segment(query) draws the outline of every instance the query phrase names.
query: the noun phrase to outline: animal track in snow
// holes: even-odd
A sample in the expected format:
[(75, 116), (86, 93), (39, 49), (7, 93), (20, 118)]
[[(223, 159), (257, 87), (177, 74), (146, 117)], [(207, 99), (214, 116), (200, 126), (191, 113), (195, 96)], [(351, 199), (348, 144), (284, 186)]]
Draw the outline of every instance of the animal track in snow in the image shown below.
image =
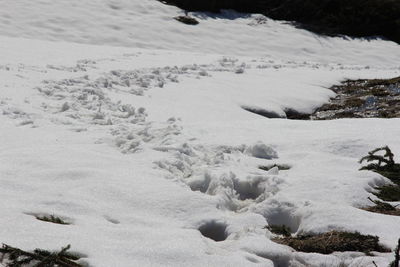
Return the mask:
[(169, 118), (166, 122), (157, 124), (149, 122), (143, 122), (136, 125), (128, 125), (122, 124), (115, 128), (116, 129), (111, 130), (111, 134), (115, 137), (115, 142), (116, 146), (120, 148), (123, 153), (133, 153), (141, 150), (144, 144), (149, 144), (152, 149), (159, 150), (161, 146), (166, 146), (175, 143), (175, 138), (181, 134), (182, 127), (178, 125), (179, 120), (175, 118)]
[(216, 221), (209, 221), (199, 227), (199, 230), (203, 236), (211, 239), (217, 242), (225, 241), (228, 236), (226, 231), (227, 225), (224, 223)]
[(34, 120), (32, 116), (21, 109), (11, 105), (5, 100), (1, 100), (0, 102), (0, 106), (2, 113), (2, 115), (6, 116), (9, 118), (17, 121), (17, 125), (20, 126), (30, 125), (34, 127), (35, 127), (34, 122)]
[[(134, 153), (139, 151), (143, 148), (143, 144), (150, 143), (154, 146), (161, 146), (170, 145), (175, 136), (180, 134), (181, 128), (178, 124), (178, 119), (172, 117), (164, 123), (159, 123), (147, 122), (147, 113), (144, 107), (136, 108), (129, 104), (124, 104), (120, 101), (113, 101), (108, 95), (111, 91), (116, 90), (120, 93), (137, 94), (131, 91), (138, 86), (144, 88), (153, 86), (169, 77), (168, 75), (164, 78), (158, 71), (151, 74), (139, 75), (141, 72), (131, 71), (112, 71), (92, 80), (88, 75), (76, 78), (65, 79), (58, 81), (44, 81), (42, 86), (36, 89), (49, 100), (41, 106), (46, 111), (56, 115), (52, 120), (54, 123), (81, 126), (91, 125), (108, 126), (107, 128), (115, 139), (115, 145), (124, 153)], [(129, 90), (125, 89), (122, 93), (123, 88), (132, 88)], [(58, 115), (64, 115), (63, 119)], [(81, 131), (79, 127), (77, 132)]]
[(281, 202), (274, 199), (271, 199), (251, 209), (253, 212), (258, 213), (265, 217), (269, 225), (283, 225), (289, 228), (292, 233), (296, 233), (300, 227), (301, 221), (301, 217), (296, 213), (297, 209), (297, 205), (287, 202)]
[(85, 60), (78, 60), (75, 66), (71, 67), (64, 66), (50, 65), (50, 64), (46, 66), (48, 69), (60, 71), (75, 72), (84, 72), (88, 70), (89, 69), (95, 69), (96, 61), (92, 60), (87, 60), (83, 59)]
[(277, 157), (277, 153), (271, 148), (262, 143), (257, 143), (251, 146), (242, 145), (237, 147), (221, 146), (208, 148), (201, 146), (194, 146), (186, 143), (178, 147), (173, 147), (155, 148), (161, 151), (173, 153), (175, 160), (167, 160), (155, 162), (158, 167), (167, 171), (167, 178), (178, 180), (188, 185), (191, 190), (218, 197), (220, 203), (218, 208), (236, 211), (242, 210), (253, 203), (258, 203), (275, 194), (279, 189), (279, 185), (284, 181), (277, 176), (269, 173), (249, 174), (250, 173), (238, 175), (233, 171), (226, 172), (226, 169), (233, 169), (237, 168), (241, 169), (240, 163), (241, 159), (251, 156), (266, 159)]

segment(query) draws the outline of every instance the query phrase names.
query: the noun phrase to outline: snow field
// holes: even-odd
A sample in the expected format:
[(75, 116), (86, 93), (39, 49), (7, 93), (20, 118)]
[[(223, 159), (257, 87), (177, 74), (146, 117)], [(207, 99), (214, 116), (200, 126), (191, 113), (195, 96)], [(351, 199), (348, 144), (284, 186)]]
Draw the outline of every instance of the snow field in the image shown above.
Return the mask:
[[(0, 35), (52, 40), (58, 43), (0, 36), (0, 188), (2, 217), (1, 242), (29, 250), (40, 248), (55, 250), (69, 244), (92, 266), (342, 266), (375, 266), (386, 266), (392, 258), (391, 254), (336, 253), (328, 255), (302, 253), (270, 241), (274, 234), (265, 229), (265, 225), (282, 224), (289, 226), (294, 234), (324, 232), (335, 229), (378, 235), (384, 245), (393, 248), (400, 232), (400, 218), (359, 210), (370, 203), (367, 199), (374, 187), (388, 181), (375, 173), (359, 172), (358, 160), (373, 148), (388, 144), (397, 156), (400, 152), (398, 119), (386, 120), (377, 119), (322, 121), (291, 121), (283, 119), (268, 119), (244, 110), (250, 108), (284, 115), (284, 110), (289, 108), (308, 113), (334, 95), (328, 88), (346, 78), (384, 78), (399, 75), (399, 47), (391, 42), (322, 38), (282, 23), (266, 20), (264, 24), (254, 24), (258, 17), (229, 12), (213, 17), (193, 13), (200, 21), (199, 26), (189, 28), (171, 18), (183, 12), (155, 1), (96, 1), (90, 2), (42, 0), (34, 3), (23, 0), (18, 2), (2, 1)], [(34, 215), (57, 215), (72, 225), (58, 225), (36, 220)], [(287, 171), (258, 169), (275, 163), (291, 166)], [(88, 44), (114, 45), (119, 47), (86, 45)], [(73, 44), (64, 41), (87, 43)]]

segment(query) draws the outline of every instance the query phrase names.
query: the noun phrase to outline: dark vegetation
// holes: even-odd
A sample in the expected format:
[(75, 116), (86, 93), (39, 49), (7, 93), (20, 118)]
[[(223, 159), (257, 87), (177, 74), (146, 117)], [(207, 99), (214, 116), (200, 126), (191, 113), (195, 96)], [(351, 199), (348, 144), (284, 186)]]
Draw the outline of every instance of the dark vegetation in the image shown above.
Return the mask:
[(32, 252), (26, 251), (3, 244), (2, 248), (0, 248), (0, 253), (2, 253), (1, 259), (1, 263), (8, 267), (36, 266), (39, 267), (52, 267), (56, 266), (63, 267), (81, 267), (84, 266), (75, 262), (80, 259), (80, 256), (76, 254), (68, 252), (70, 245), (63, 248), (58, 252), (50, 252), (46, 250), (36, 249)]
[(362, 170), (367, 170), (376, 172), (387, 178), (394, 183), (385, 185), (375, 188), (377, 191), (376, 196), (385, 201), (400, 201), (400, 164), (394, 162), (394, 155), (388, 146), (379, 148), (375, 149), (369, 152), (367, 156), (363, 157), (360, 161), (361, 164), (365, 161), (369, 164), (359, 169)]
[(58, 224), (67, 225), (71, 224), (58, 217), (53, 215), (35, 215), (36, 219), (43, 221)]
[(179, 17), (175, 17), (174, 19), (185, 24), (190, 25), (196, 25), (200, 23), (194, 18), (189, 16), (177, 16)]
[(395, 250), (395, 260), (391, 263), (389, 267), (399, 267), (400, 265), (400, 240), (399, 238), (397, 246)]
[(275, 239), (276, 242), (289, 246), (298, 251), (313, 253), (329, 254), (338, 251), (342, 252), (347, 251), (354, 251), (363, 252), (368, 254), (373, 251), (382, 252), (389, 252), (390, 250), (379, 244), (379, 236), (363, 235), (357, 232), (356, 233), (335, 231), (325, 233), (314, 235), (303, 235), (294, 237), (288, 236), (281, 238)]
[(289, 170), (291, 167), (289, 165), (285, 164), (273, 164), (271, 165), (259, 166), (259, 169), (266, 171), (268, 171), (275, 167), (279, 167), (277, 168), (281, 171), (282, 170)]
[(378, 192), (374, 194), (381, 199), (385, 201), (400, 201), (400, 187), (397, 185), (385, 185), (375, 188), (379, 191)]
[(284, 225), (270, 225), (265, 227), (267, 229), (271, 232), (275, 234), (284, 236), (285, 237), (290, 237), (292, 232), (290, 228), (288, 226)]
[(365, 208), (363, 209), (372, 212), (379, 213), (383, 214), (396, 216), (400, 216), (400, 209), (397, 208), (397, 206), (394, 206), (388, 203), (377, 200), (373, 200), (370, 198), (368, 198), (371, 202), (375, 204), (375, 206), (373, 206)]
[[(284, 109), (285, 115), (281, 115), (275, 112), (257, 108), (242, 106), (242, 108), (250, 112), (269, 118), (274, 118), (300, 120), (326, 120), (346, 118), (400, 118), (400, 77), (385, 79), (347, 80), (338, 85), (333, 85), (330, 89), (336, 93), (335, 97), (330, 99), (329, 103), (323, 105), (315, 110), (310, 114), (302, 113), (292, 109)], [(390, 175), (388, 172), (385, 176)], [(384, 170), (379, 171), (384, 173)]]
[(400, 43), (400, 1), (396, 0), (160, 0), (161, 2), (174, 5), (189, 11), (201, 11), (218, 12), (222, 9), (233, 9), (240, 12), (253, 13), (261, 13), (273, 19), (291, 21), (295, 21), (297, 25), (320, 34), (331, 35), (347, 35), (357, 37), (365, 37), (380, 36), (394, 41)]

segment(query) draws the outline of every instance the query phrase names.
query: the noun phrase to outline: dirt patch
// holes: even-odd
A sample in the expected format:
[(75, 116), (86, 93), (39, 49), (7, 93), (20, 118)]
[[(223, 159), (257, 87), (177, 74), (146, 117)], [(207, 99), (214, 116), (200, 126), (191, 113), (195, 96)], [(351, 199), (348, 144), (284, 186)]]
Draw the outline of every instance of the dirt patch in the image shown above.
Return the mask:
[(330, 102), (317, 109), (309, 118), (313, 120), (324, 120), (344, 118), (396, 118), (400, 117), (400, 77), (389, 79), (355, 80), (348, 80), (339, 85), (334, 86), (330, 88), (336, 93), (336, 96), (330, 100)]
[(374, 206), (363, 208), (362, 209), (367, 211), (389, 215), (396, 216), (400, 216), (400, 209), (397, 208), (397, 206), (394, 206), (388, 203), (377, 200), (373, 200), (370, 198), (368, 198), (371, 202), (375, 204)]
[(285, 237), (290, 237), (292, 233), (291, 229), (285, 225), (271, 225), (264, 227), (267, 229), (271, 232), (275, 234), (284, 236)]
[(244, 110), (269, 118), (300, 120), (328, 120), (346, 118), (400, 118), (400, 77), (390, 79), (347, 80), (338, 85), (334, 85), (329, 89), (337, 93), (335, 97), (330, 99), (329, 103), (323, 105), (315, 110), (311, 114), (303, 113), (293, 109), (288, 108), (284, 109), (284, 114), (279, 114), (275, 112), (259, 108), (241, 106)]
[(373, 251), (382, 252), (390, 252), (389, 249), (379, 244), (379, 236), (363, 235), (359, 233), (342, 232), (334, 231), (325, 233), (316, 235), (305, 235), (294, 237), (287, 237), (274, 239), (275, 242), (289, 246), (298, 251), (313, 253), (329, 254), (334, 252), (355, 251), (369, 253)]
[(373, 206), (373, 207), (362, 208), (365, 210), (370, 212), (379, 213), (387, 215), (396, 216), (400, 216), (400, 209), (395, 208), (394, 210), (383, 210), (377, 206)]
[(179, 17), (174, 17), (174, 19), (185, 24), (190, 25), (196, 25), (200, 23), (194, 18), (189, 16), (177, 16)]

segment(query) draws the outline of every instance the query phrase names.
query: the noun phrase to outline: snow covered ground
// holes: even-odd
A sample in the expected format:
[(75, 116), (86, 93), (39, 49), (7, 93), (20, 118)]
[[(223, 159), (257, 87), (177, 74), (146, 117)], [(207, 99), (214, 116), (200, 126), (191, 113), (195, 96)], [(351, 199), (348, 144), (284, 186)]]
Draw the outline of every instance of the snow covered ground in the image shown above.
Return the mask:
[[(0, 173), (1, 219), (0, 242), (28, 250), (39, 248), (55, 250), (69, 244), (85, 256), (83, 260), (93, 266), (341, 266), (375, 266), (386, 266), (393, 259), (390, 253), (367, 257), (360, 253), (338, 253), (327, 255), (301, 253), (271, 241), (272, 234), (263, 227), (269, 224), (289, 225), (294, 234), (345, 230), (377, 235), (384, 245), (393, 249), (400, 234), (400, 218), (368, 212), (358, 208), (369, 205), (372, 187), (388, 181), (377, 174), (358, 171), (358, 160), (373, 148), (388, 144), (396, 155), (400, 155), (400, 119), (347, 119), (331, 121), (294, 121), (283, 119), (268, 119), (249, 112), (243, 108), (261, 109), (284, 115), (284, 109), (291, 108), (301, 112), (310, 112), (334, 95), (328, 88), (346, 78), (382, 78), (400, 75), (400, 47), (392, 42), (320, 37), (279, 22), (264, 19), (262, 24), (254, 24), (260, 16), (228, 13), (212, 17), (194, 13), (201, 23), (195, 27), (182, 24), (171, 18), (184, 12), (153, 0), (95, 1), (4, 1), (0, 2)], [(61, 225), (36, 220), (36, 215), (57, 215), (71, 224)], [(219, 232), (226, 240), (218, 243), (201, 235), (199, 229)], [(266, 172), (257, 167), (276, 163), (291, 165), (288, 171), (271, 170)]]

